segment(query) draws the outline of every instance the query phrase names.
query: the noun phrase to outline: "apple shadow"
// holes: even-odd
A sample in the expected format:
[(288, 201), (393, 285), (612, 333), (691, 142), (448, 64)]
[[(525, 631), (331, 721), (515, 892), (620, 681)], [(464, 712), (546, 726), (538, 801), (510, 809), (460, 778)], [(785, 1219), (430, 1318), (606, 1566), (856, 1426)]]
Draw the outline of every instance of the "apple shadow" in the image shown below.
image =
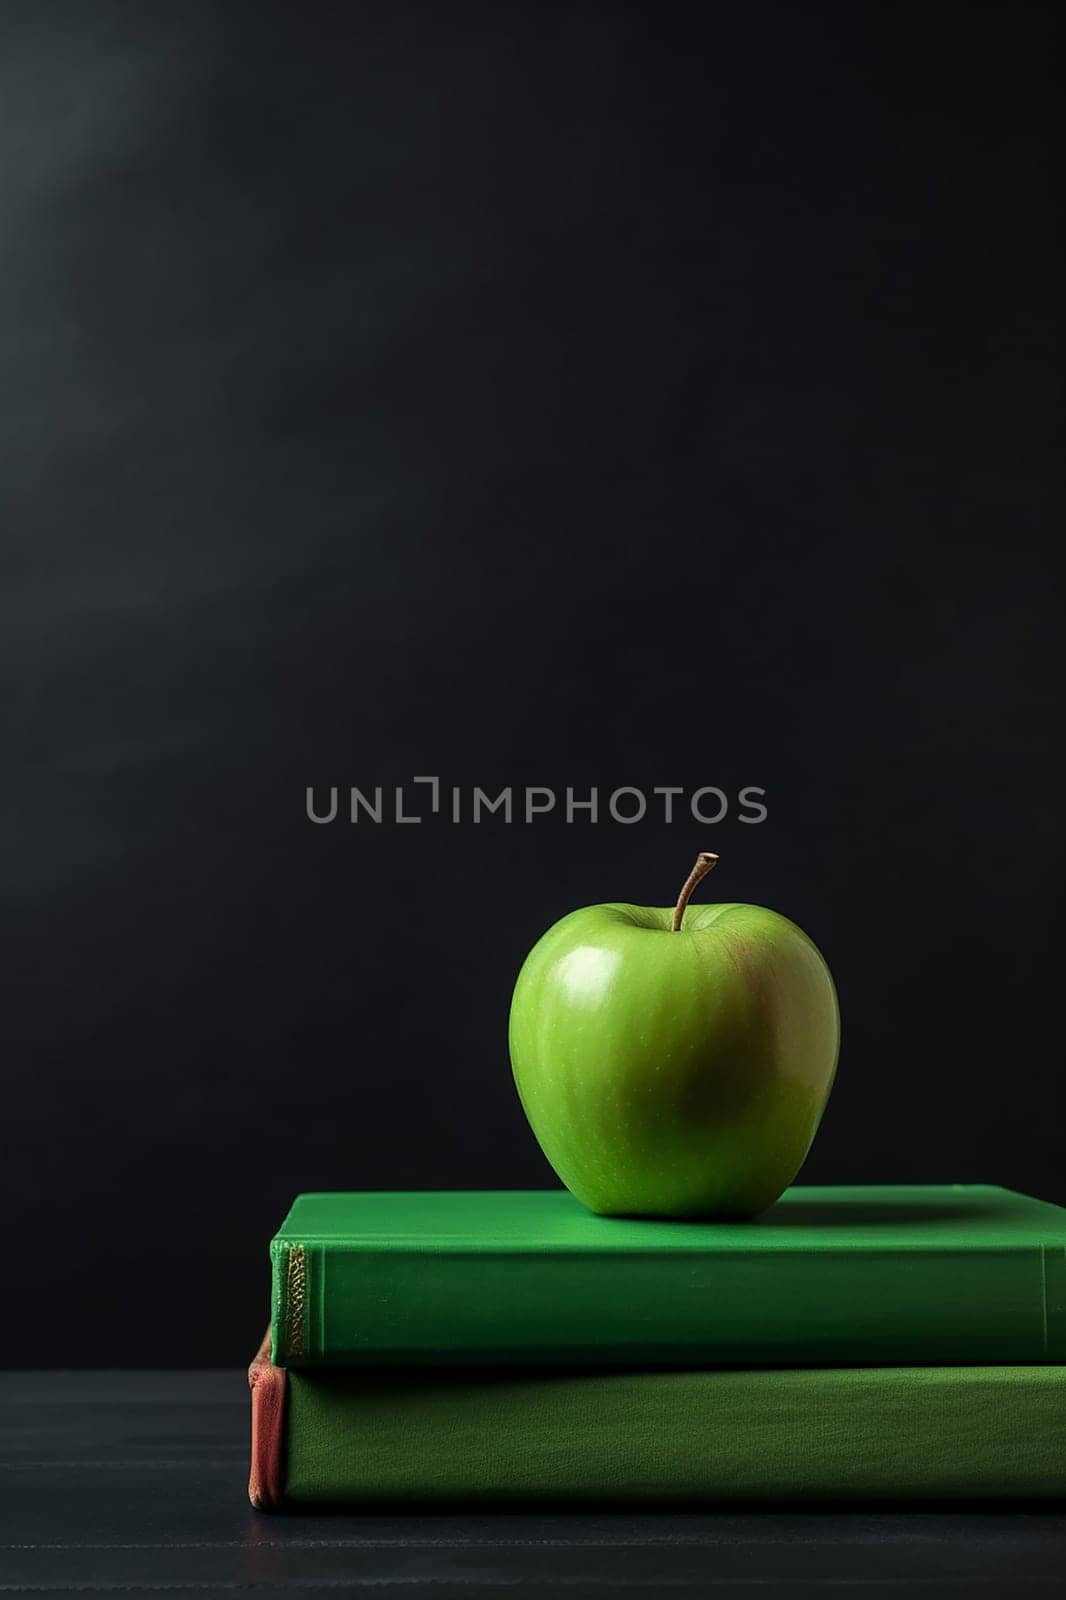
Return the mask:
[(751, 1225), (760, 1228), (828, 1227), (837, 1228), (870, 1228), (966, 1221), (993, 1221), (1003, 1210), (994, 1197), (964, 1205), (957, 1203), (924, 1204), (909, 1200), (840, 1200), (780, 1202), (751, 1221)]
[(697, 1228), (731, 1226), (758, 1229), (823, 1228), (871, 1229), (962, 1221), (971, 1222), (994, 1222), (1007, 1214), (1000, 1195), (973, 1197), (966, 1205), (956, 1202), (923, 1203), (908, 1198), (797, 1200), (780, 1200), (767, 1210), (754, 1216), (715, 1215), (663, 1218), (636, 1213), (622, 1215), (619, 1220), (656, 1223), (666, 1220), (675, 1225)]

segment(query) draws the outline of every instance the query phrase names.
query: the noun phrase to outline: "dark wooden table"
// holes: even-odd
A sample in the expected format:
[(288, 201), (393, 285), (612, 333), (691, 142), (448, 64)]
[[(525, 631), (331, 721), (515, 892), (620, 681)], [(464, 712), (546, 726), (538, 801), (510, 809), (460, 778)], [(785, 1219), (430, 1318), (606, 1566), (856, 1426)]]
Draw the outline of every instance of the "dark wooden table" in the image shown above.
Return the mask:
[(0, 1374), (0, 1595), (185, 1593), (431, 1595), (437, 1600), (473, 1592), (521, 1599), (558, 1590), (567, 1596), (706, 1594), (714, 1600), (894, 1593), (994, 1597), (1066, 1595), (1066, 1511), (1045, 1506), (928, 1509), (885, 1508), (589, 1510), (260, 1516), (245, 1501), (248, 1413), (243, 1373), (233, 1372)]

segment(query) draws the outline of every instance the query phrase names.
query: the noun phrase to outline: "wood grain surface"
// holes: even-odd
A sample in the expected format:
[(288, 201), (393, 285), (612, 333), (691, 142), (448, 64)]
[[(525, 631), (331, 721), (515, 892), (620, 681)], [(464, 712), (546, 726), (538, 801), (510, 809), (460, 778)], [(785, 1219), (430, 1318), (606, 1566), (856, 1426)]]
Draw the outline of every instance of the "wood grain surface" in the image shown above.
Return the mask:
[(433, 1596), (504, 1595), (516, 1600), (548, 1594), (643, 1597), (683, 1593), (714, 1599), (895, 1594), (999, 1597), (1066, 1594), (1066, 1514), (1043, 1506), (819, 1508), (707, 1511), (678, 1506), (640, 1515), (604, 1507), (572, 1512), (259, 1516), (246, 1499), (249, 1415), (245, 1373), (225, 1372), (105, 1372), (0, 1374), (0, 1595), (196, 1594)]

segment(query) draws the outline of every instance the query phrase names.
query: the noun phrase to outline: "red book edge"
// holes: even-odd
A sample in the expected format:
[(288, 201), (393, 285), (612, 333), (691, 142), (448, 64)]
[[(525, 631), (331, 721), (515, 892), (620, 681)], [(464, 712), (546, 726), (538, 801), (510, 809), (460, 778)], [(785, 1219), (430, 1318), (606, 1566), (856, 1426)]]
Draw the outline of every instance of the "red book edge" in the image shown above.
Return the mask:
[(251, 1462), (248, 1492), (252, 1506), (261, 1511), (279, 1510), (283, 1499), (283, 1465), (284, 1419), (287, 1382), (285, 1369), (274, 1365), (270, 1360), (271, 1332), (268, 1328), (260, 1347), (248, 1370), (248, 1380), (251, 1392)]

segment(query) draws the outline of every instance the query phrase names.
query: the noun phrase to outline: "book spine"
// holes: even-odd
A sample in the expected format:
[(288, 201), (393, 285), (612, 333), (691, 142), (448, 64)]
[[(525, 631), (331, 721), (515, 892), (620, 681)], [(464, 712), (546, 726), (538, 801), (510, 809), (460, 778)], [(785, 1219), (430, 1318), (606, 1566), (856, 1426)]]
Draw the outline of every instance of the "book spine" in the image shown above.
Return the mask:
[(252, 1400), (251, 1457), (248, 1493), (254, 1509), (265, 1511), (280, 1509), (284, 1496), (285, 1409), (287, 1394), (286, 1371), (273, 1365), (270, 1359), (271, 1333), (269, 1328), (248, 1371), (248, 1379)]
[(320, 1354), (319, 1317), (323, 1279), (322, 1251), (307, 1243), (274, 1241), (271, 1246), (272, 1290), (271, 1294), (272, 1358), (276, 1364), (314, 1360)]

